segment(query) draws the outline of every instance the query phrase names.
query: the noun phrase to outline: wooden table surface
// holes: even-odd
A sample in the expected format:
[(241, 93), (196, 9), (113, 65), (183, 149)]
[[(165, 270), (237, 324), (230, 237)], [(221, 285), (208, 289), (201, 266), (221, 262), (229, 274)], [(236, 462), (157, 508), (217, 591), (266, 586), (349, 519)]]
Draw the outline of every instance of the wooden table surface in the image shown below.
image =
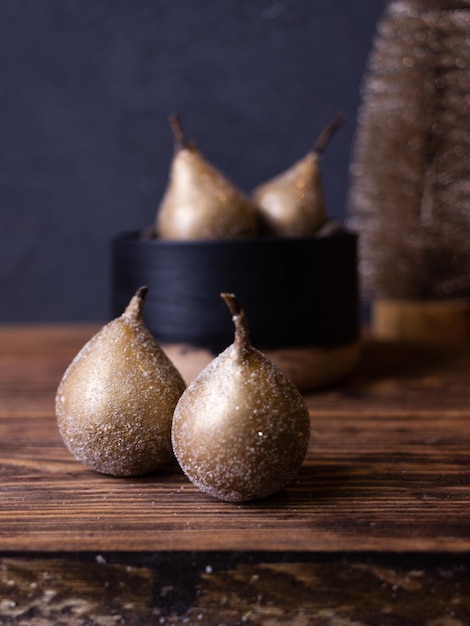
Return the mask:
[(355, 373), (344, 383), (305, 396), (311, 413), (312, 435), (308, 456), (297, 479), (282, 492), (262, 502), (239, 505), (220, 502), (200, 493), (184, 476), (175, 462), (149, 477), (125, 479), (99, 475), (76, 462), (61, 442), (54, 415), (54, 394), (64, 370), (96, 326), (2, 326), (0, 334), (0, 624), (299, 624), (425, 624), (457, 626), (470, 623), (470, 445), (470, 346), (399, 346), (365, 341), (362, 358)]

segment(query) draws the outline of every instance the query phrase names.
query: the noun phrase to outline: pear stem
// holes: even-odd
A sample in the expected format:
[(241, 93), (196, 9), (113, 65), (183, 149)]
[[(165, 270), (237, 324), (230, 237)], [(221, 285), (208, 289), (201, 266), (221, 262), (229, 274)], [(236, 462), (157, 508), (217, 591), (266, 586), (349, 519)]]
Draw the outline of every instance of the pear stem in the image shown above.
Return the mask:
[(346, 115), (344, 113), (340, 113), (324, 128), (318, 137), (314, 145), (313, 150), (316, 153), (320, 155), (323, 153), (326, 147), (336, 132), (344, 123), (346, 119)]
[(220, 294), (232, 315), (232, 317), (235, 327), (235, 337), (234, 342), (235, 350), (239, 358), (242, 360), (251, 346), (249, 335), (249, 329), (246, 316), (237, 299), (236, 295), (232, 293), (224, 293), (226, 292)]
[(148, 286), (141, 286), (136, 292), (134, 296), (131, 299), (128, 305), (123, 314), (127, 318), (137, 319), (137, 320), (141, 318), (144, 304), (146, 296), (148, 292)]
[(180, 118), (175, 114), (169, 115), (169, 121), (171, 129), (173, 134), (174, 140), (175, 151), (178, 151), (187, 147), (188, 146), (188, 142), (182, 126)]

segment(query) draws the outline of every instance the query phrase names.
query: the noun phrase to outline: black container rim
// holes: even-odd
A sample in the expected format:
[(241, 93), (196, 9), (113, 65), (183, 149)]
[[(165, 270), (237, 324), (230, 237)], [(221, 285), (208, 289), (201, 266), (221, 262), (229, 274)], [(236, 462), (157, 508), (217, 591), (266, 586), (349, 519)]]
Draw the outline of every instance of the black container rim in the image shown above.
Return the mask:
[(146, 236), (145, 232), (136, 230), (123, 232), (117, 234), (113, 237), (112, 242), (126, 242), (130, 244), (135, 244), (152, 246), (194, 248), (201, 247), (216, 248), (230, 246), (234, 247), (253, 246), (287, 246), (303, 244), (310, 244), (314, 241), (319, 242), (329, 241), (333, 238), (350, 238), (357, 240), (358, 237), (356, 233), (341, 226), (336, 228), (332, 232), (319, 233), (309, 236), (303, 237), (278, 237), (270, 236), (246, 237), (219, 239), (202, 239), (194, 240), (164, 239), (154, 236)]

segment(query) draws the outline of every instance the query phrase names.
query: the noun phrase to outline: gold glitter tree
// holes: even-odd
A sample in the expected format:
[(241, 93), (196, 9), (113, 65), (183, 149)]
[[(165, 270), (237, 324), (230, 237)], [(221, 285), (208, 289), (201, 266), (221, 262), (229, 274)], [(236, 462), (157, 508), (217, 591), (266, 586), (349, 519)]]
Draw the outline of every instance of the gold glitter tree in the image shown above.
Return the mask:
[(378, 26), (364, 82), (355, 146), (352, 154), (348, 225), (360, 235), (359, 266), (363, 292), (367, 299), (440, 300), (470, 297), (470, 0), (390, 0)]

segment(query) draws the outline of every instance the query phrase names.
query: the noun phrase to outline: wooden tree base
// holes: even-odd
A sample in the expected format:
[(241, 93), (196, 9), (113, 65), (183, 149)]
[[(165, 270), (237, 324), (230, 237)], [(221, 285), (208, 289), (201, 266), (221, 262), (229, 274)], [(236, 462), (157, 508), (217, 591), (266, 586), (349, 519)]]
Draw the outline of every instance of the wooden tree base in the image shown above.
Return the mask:
[(371, 328), (374, 337), (382, 340), (442, 343), (446, 342), (453, 343), (470, 341), (470, 298), (441, 301), (434, 301), (390, 299), (379, 299), (373, 302)]

